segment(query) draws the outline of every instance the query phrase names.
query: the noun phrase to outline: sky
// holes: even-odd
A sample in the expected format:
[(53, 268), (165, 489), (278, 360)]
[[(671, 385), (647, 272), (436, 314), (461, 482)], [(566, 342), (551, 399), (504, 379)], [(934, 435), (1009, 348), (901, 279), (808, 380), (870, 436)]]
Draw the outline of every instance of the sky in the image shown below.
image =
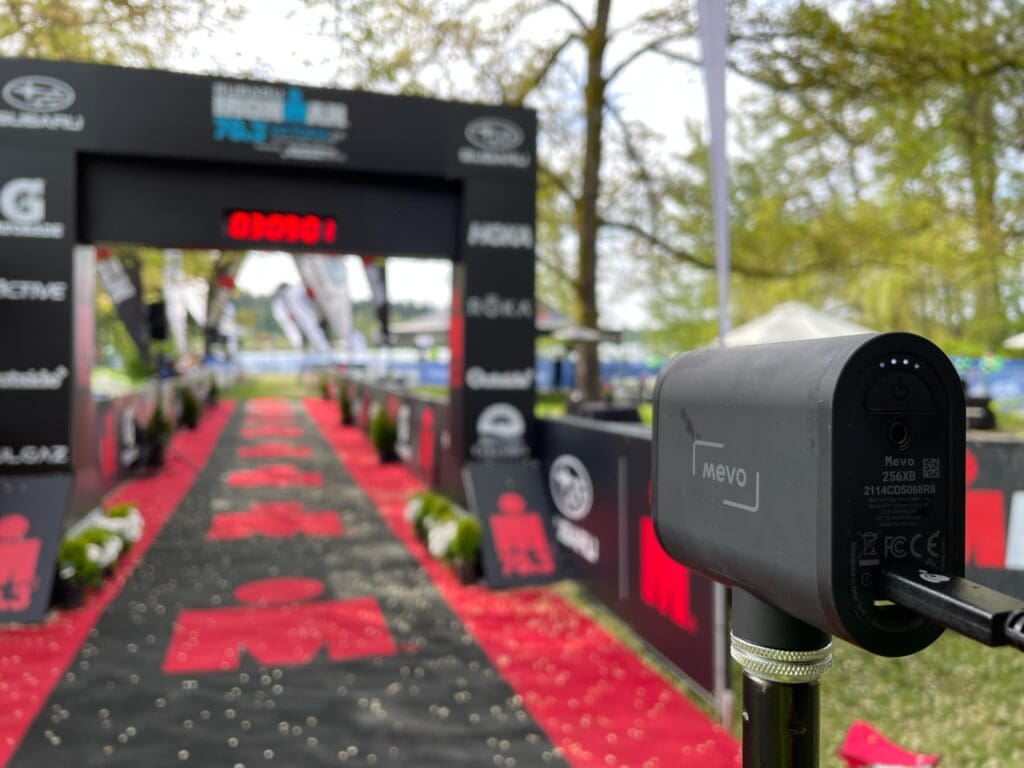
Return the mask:
[[(319, 85), (329, 81), (333, 73), (328, 65), (310, 66), (309, 61), (330, 61), (332, 46), (318, 34), (319, 22), (300, 0), (277, 0), (270, 2), (249, 0), (245, 18), (208, 34), (200, 32), (187, 41), (172, 64), (184, 70), (217, 70), (227, 74), (251, 71), (257, 78)], [(683, 128), (688, 120), (703, 120), (706, 108), (702, 78), (694, 69), (670, 64), (660, 57), (648, 56), (637, 60), (616, 82), (613, 95), (625, 114), (640, 119), (667, 137), (669, 151), (682, 151), (686, 148)], [(451, 265), (446, 261), (390, 258), (387, 267), (388, 293), (392, 301), (413, 301), (447, 307), (451, 300)], [(261, 253), (245, 260), (236, 281), (243, 290), (258, 295), (267, 295), (283, 281), (300, 282), (290, 255)], [(613, 328), (642, 328), (649, 320), (640, 297), (599, 281), (602, 326)], [(360, 261), (350, 256), (345, 260), (354, 300), (368, 298), (369, 290)], [(637, 13), (656, 0), (631, 0), (614, 5), (618, 14)], [(734, 94), (734, 80), (729, 80), (730, 102)]]

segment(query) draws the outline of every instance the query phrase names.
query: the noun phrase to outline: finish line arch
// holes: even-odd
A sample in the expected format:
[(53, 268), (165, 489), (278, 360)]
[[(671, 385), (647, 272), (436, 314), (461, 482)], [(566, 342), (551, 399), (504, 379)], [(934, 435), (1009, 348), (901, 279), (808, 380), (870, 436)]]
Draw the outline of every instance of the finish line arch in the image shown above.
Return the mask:
[(76, 462), (92, 432), (81, 417), (90, 411), (88, 355), (75, 329), (93, 323), (92, 304), (75, 298), (92, 294), (93, 256), (73, 256), (74, 245), (120, 242), (178, 248), (243, 248), (346, 253), (367, 252), (449, 258), (453, 261), (450, 397), (441, 470), (442, 486), (458, 488), (462, 463), (475, 459), (519, 460), (534, 454), (534, 315), (496, 318), (467, 310), (489, 297), (534, 303), (534, 261), (536, 117), (531, 110), (86, 64), (13, 59), (0, 61), (0, 325), (5, 331), (0, 397), (0, 516), (17, 513), (30, 519), (29, 539), (40, 541), (33, 603), (22, 611), (0, 611), (0, 620), (37, 620), (45, 612), (63, 518), (70, 504)]

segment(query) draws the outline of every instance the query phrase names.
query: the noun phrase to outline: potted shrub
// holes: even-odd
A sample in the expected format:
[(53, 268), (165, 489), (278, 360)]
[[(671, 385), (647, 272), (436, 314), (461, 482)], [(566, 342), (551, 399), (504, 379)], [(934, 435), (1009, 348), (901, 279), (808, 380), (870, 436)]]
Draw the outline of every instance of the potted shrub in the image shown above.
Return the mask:
[(331, 400), (331, 382), (328, 374), (322, 372), (319, 378), (319, 386), (322, 399), (327, 400)]
[(54, 583), (52, 602), (58, 608), (71, 609), (82, 606), (87, 589), (100, 586), (102, 579), (102, 568), (88, 557), (87, 543), (78, 536), (64, 538), (59, 545), (57, 563), (57, 577)]
[(218, 402), (219, 396), (219, 387), (217, 381), (216, 376), (211, 376), (210, 384), (207, 395), (207, 405), (214, 405)]
[(158, 397), (157, 405), (147, 426), (147, 442), (149, 453), (146, 464), (151, 467), (159, 467), (163, 465), (165, 449), (171, 433), (171, 424), (164, 412), (162, 403)]
[(128, 503), (121, 503), (113, 505), (104, 511), (99, 524), (118, 535), (122, 540), (123, 545), (121, 554), (125, 555), (142, 536), (144, 525), (144, 521), (140, 512), (134, 504)]
[(378, 407), (370, 423), (370, 439), (377, 452), (379, 459), (382, 463), (394, 461), (397, 457), (394, 450), (397, 434), (396, 422), (388, 415), (386, 408)]
[(481, 538), (481, 529), (479, 521), (471, 515), (459, 515), (455, 521), (455, 530), (446, 552), (445, 557), (462, 585), (467, 585), (475, 582), (480, 578), (481, 572), (480, 552)]
[(177, 389), (178, 396), (181, 406), (181, 421), (189, 430), (194, 430), (197, 426), (200, 414), (200, 404), (198, 399), (192, 390), (189, 386), (182, 386)]
[(124, 550), (124, 540), (115, 532), (99, 526), (94, 526), (81, 531), (75, 538), (85, 544), (87, 556), (91, 562), (95, 563), (104, 575), (109, 574)]
[(350, 426), (354, 425), (353, 404), (348, 394), (348, 388), (344, 385), (340, 387), (339, 402), (340, 415), (342, 425)]

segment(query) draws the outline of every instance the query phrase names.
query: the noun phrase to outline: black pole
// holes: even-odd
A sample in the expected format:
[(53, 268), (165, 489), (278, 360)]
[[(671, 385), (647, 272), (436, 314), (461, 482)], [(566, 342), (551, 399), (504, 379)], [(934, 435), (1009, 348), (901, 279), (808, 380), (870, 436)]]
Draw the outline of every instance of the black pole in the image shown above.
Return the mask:
[(743, 768), (817, 768), (819, 764), (820, 722), (819, 679), (831, 663), (831, 643), (828, 635), (782, 612), (737, 588), (733, 593), (732, 656), (743, 667)]

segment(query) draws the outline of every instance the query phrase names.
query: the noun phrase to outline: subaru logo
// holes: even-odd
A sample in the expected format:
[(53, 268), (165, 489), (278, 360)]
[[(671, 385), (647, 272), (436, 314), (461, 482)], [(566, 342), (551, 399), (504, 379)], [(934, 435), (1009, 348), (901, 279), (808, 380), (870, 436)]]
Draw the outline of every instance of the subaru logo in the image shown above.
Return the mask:
[(67, 109), (75, 102), (76, 96), (71, 86), (61, 80), (39, 75), (29, 75), (16, 78), (8, 82), (0, 93), (4, 101), (17, 109), (41, 113), (61, 112)]
[(515, 149), (522, 145), (525, 137), (523, 129), (515, 123), (506, 119), (495, 117), (484, 117), (471, 120), (465, 128), (465, 137), (471, 144), (482, 150), (494, 152), (507, 152)]

